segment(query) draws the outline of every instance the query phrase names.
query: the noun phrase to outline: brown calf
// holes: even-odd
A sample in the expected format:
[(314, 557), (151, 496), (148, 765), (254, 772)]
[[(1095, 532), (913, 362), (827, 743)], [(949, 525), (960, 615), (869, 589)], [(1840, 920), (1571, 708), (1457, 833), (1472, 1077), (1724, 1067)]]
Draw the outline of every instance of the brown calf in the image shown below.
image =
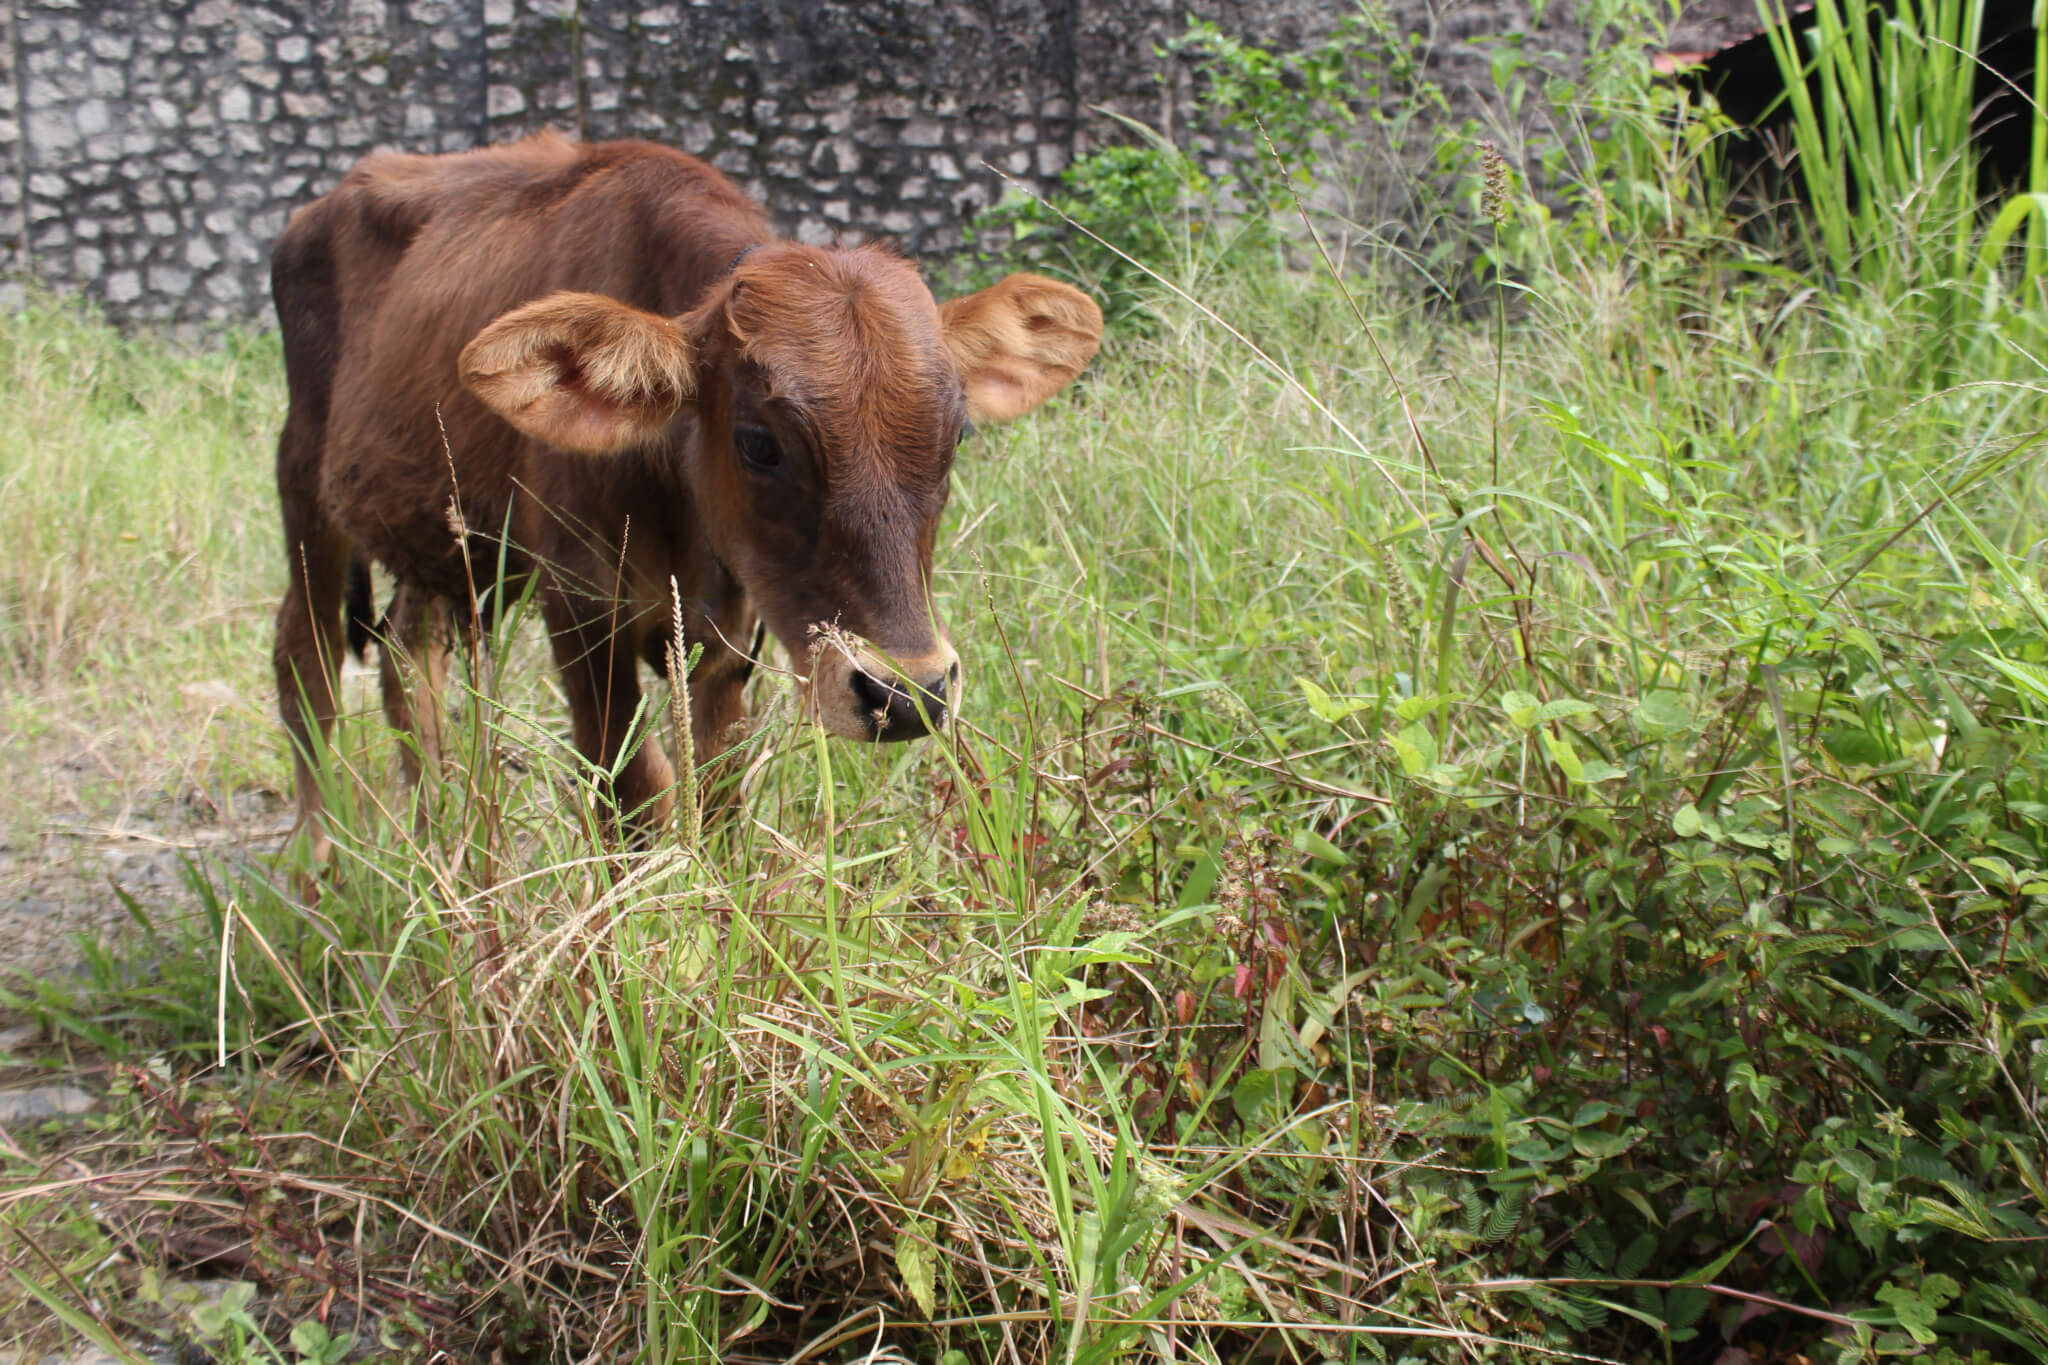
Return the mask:
[[(930, 600), (931, 557), (955, 448), (969, 422), (1020, 416), (1068, 384), (1098, 349), (1101, 313), (1081, 292), (1023, 273), (978, 293), (937, 305), (912, 264), (881, 249), (826, 249), (775, 241), (761, 210), (701, 161), (641, 141), (576, 145), (546, 134), (511, 146), (438, 157), (374, 154), (293, 219), (274, 251), (273, 278), (291, 393), (277, 461), (291, 583), (278, 612), (275, 658), (283, 716), (297, 746), (300, 808), (323, 852), (319, 791), (308, 763), (333, 722), (345, 584), (365, 556), (385, 564), (401, 584), (384, 645), (386, 711), (434, 753), (446, 637), (503, 560), (512, 591), (531, 580), (551, 636), (581, 753), (607, 771), (620, 759), (640, 698), (639, 664), (662, 668), (672, 633), (670, 577), (680, 586), (686, 649), (705, 648), (690, 678), (693, 738), (700, 760), (718, 753), (739, 713), (755, 622), (764, 620), (808, 673), (807, 706), (830, 732), (868, 741), (916, 738), (957, 705), (961, 667)], [(656, 745), (644, 745), (617, 770), (613, 799), (644, 826), (665, 819), (673, 773)], [(421, 685), (410, 697), (392, 665), (393, 648), (423, 663)]]

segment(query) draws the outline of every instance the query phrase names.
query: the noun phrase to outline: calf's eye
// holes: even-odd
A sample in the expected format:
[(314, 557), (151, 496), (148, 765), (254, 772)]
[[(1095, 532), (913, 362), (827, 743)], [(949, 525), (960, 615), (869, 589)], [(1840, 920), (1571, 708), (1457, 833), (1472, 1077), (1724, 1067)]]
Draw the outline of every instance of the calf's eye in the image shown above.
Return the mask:
[(751, 469), (764, 472), (775, 470), (782, 463), (782, 451), (774, 436), (764, 428), (752, 426), (740, 426), (735, 429), (734, 440), (736, 450), (742, 462)]

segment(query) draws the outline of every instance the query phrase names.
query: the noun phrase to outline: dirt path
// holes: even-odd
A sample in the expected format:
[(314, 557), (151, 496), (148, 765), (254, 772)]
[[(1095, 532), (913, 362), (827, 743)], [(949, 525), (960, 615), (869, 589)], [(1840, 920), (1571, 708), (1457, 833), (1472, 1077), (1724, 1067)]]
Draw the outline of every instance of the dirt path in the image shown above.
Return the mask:
[(112, 817), (95, 817), (76, 810), (50, 812), (37, 830), (0, 837), (0, 978), (14, 978), (14, 983), (55, 978), (82, 969), (85, 953), (81, 937), (119, 954), (123, 935), (138, 932), (137, 914), (164, 928), (197, 905), (191, 879), (223, 861), (274, 853), (292, 822), (274, 793), (259, 791), (243, 794), (223, 809), (164, 791), (145, 796)]
[[(252, 791), (222, 805), (161, 790), (138, 799), (110, 818), (64, 809), (47, 814), (31, 831), (0, 836), (0, 985), (31, 998), (47, 984), (89, 975), (88, 958), (97, 949), (117, 960), (137, 949), (148, 952), (141, 918), (165, 933), (200, 906), (193, 879), (218, 877), (237, 862), (275, 852), (292, 821), (273, 793)], [(41, 1027), (0, 1009), (0, 1140), (20, 1152), (14, 1140), (51, 1124), (81, 1123), (106, 1106), (104, 1070), (71, 1071), (60, 1064), (73, 1054), (44, 1036)], [(35, 1324), (0, 1315), (0, 1365), (116, 1365), (122, 1358), (90, 1345), (19, 1352), (19, 1333)], [(169, 1363), (181, 1358), (174, 1348), (138, 1340), (129, 1359)], [(179, 1279), (166, 1282), (205, 1297), (227, 1282)], [(43, 1331), (32, 1331), (31, 1341), (48, 1340)]]

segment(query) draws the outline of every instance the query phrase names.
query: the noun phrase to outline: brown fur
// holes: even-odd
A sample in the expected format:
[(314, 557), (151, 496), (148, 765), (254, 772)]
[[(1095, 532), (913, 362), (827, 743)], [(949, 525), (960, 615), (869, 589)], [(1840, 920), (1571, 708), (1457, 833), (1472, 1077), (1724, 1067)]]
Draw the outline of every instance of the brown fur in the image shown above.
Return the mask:
[[(292, 584), (279, 610), (276, 658), (282, 709), (299, 749), (301, 805), (317, 815), (320, 800), (305, 761), (332, 724), (344, 581), (352, 559), (375, 558), (399, 579), (413, 648), (438, 599), (467, 621), (471, 581), (488, 584), (502, 553), (514, 585), (535, 576), (582, 753), (607, 769), (618, 759), (639, 699), (641, 661), (660, 667), (668, 641), (670, 577), (684, 598), (686, 645), (706, 647), (691, 682), (697, 754), (724, 748), (750, 664), (743, 653), (759, 617), (804, 661), (814, 626), (832, 624), (872, 645), (820, 654), (811, 685), (818, 716), (834, 731), (873, 738), (912, 732), (901, 685), (874, 708), (885, 652), (922, 701), (945, 709), (959, 670), (929, 601), (930, 559), (954, 448), (968, 414), (1000, 419), (1026, 411), (1078, 375), (1099, 342), (1100, 311), (1076, 290), (1024, 275), (940, 309), (910, 263), (883, 251), (824, 249), (774, 242), (760, 210), (710, 167), (675, 152), (635, 141), (578, 146), (546, 134), (511, 146), (438, 157), (373, 155), (290, 222), (272, 268), (291, 394), (277, 460)], [(624, 810), (659, 821), (672, 777), (665, 759), (648, 745), (621, 767), (614, 794)], [(736, 454), (735, 427), (765, 427), (782, 456), (766, 473)], [(393, 716), (420, 726), (436, 685), (409, 691), (386, 669)]]

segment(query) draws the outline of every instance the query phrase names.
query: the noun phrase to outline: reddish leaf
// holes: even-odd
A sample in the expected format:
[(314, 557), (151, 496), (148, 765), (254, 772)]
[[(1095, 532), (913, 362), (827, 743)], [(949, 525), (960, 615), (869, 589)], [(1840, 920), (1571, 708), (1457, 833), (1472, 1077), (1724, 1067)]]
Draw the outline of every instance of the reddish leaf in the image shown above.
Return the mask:
[(1134, 765), (1135, 757), (1125, 756), (1110, 760), (1086, 778), (1084, 785), (1092, 788), (1100, 785), (1109, 778), (1121, 774)]

